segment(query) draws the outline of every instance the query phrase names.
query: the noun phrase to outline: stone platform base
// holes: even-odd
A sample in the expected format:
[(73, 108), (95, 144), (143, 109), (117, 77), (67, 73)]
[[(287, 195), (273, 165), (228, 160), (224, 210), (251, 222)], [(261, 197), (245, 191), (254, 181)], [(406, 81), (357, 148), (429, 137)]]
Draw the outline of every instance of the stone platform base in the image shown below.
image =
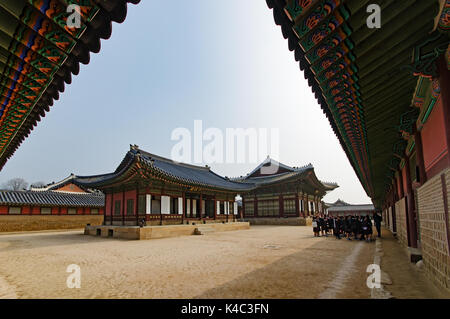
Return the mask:
[(184, 236), (200, 234), (203, 234), (207, 232), (226, 231), (240, 230), (249, 229), (251, 225), (247, 222), (233, 222), (231, 223), (213, 223), (206, 225), (164, 225), (140, 227), (136, 226), (86, 226), (84, 233), (86, 235), (135, 240), (142, 240), (162, 238)]
[(311, 219), (309, 218), (298, 217), (284, 218), (266, 218), (260, 217), (262, 218), (244, 218), (243, 221), (248, 222), (252, 225), (277, 225), (298, 226), (304, 226), (311, 225)]

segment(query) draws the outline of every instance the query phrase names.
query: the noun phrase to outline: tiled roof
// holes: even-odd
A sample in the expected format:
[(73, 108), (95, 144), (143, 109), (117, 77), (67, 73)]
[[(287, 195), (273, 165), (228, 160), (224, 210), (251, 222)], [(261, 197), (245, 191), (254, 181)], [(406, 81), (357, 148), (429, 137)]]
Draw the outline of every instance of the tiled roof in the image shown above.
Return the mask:
[(374, 205), (370, 204), (364, 204), (362, 205), (356, 205), (336, 206), (330, 207), (327, 209), (329, 212), (344, 211), (370, 211), (375, 210)]
[[(127, 15), (127, 3), (136, 4), (141, 0), (0, 0), (0, 170), (28, 135), (59, 97), (60, 92), (64, 92), (66, 84), (71, 84), (72, 75), (78, 75), (81, 64), (89, 64), (91, 54), (100, 52), (101, 39), (108, 39), (111, 35), (113, 22), (122, 23)], [(71, 26), (66, 22), (73, 16), (74, 10), (68, 10), (68, 5), (79, 5), (81, 18), (79, 26)]]
[[(365, 190), (374, 203), (379, 207), (391, 182), (393, 173), (390, 162), (404, 153), (406, 146), (399, 131), (410, 131), (416, 117), (411, 101), (417, 84), (417, 75), (428, 77), (435, 76), (434, 60), (448, 48), (450, 22), (448, 18), (449, 0), (390, 0), (382, 1), (362, 0), (265, 0), (273, 12), (275, 23), (281, 26), (282, 35), (288, 42), (288, 46), (325, 114)], [(367, 19), (370, 15), (367, 10), (370, 4), (379, 4), (381, 11), (381, 29), (371, 28), (367, 25)], [(445, 2), (447, 10), (436, 24)]]
[(104, 195), (100, 193), (85, 194), (65, 193), (49, 191), (42, 191), (38, 192), (32, 191), (10, 191), (4, 190), (0, 192), (0, 205), (21, 205), (60, 206), (83, 207), (104, 207)]
[[(309, 172), (315, 176), (313, 165), (311, 163), (307, 165), (299, 167), (292, 167), (267, 157), (264, 161), (248, 174), (244, 177), (237, 178), (233, 178), (233, 180), (243, 183), (254, 184), (258, 186), (278, 183), (290, 179), (306, 175)], [(332, 190), (338, 187), (337, 183), (322, 182), (316, 178), (318, 183), (326, 190)], [(264, 174), (264, 168), (267, 168), (267, 174)], [(273, 167), (273, 174), (271, 172)]]
[(229, 191), (247, 191), (255, 188), (255, 184), (245, 184), (232, 181), (215, 173), (208, 167), (197, 166), (183, 163), (179, 163), (163, 157), (149, 153), (134, 147), (132, 147), (114, 173), (92, 176), (78, 176), (75, 180), (77, 184), (92, 188), (100, 188), (104, 185), (112, 183), (120, 176), (126, 172), (138, 163), (143, 168), (153, 173), (175, 182), (179, 182), (189, 185), (201, 187), (207, 187)]
[[(117, 182), (119, 178), (125, 174), (129, 174), (130, 170), (145, 170), (154, 175), (160, 176), (168, 180), (191, 186), (204, 187), (227, 191), (243, 192), (254, 190), (262, 184), (270, 184), (285, 181), (286, 179), (298, 177), (314, 171), (312, 165), (308, 165), (300, 168), (290, 168), (294, 171), (290, 172), (266, 177), (258, 177), (245, 179), (233, 179), (225, 178), (213, 172), (210, 168), (175, 162), (169, 159), (143, 151), (136, 146), (131, 146), (130, 150), (126, 155), (119, 166), (113, 173), (91, 176), (77, 176), (74, 180), (75, 184), (90, 188), (94, 188), (101, 189)], [(338, 187), (337, 184), (323, 183), (316, 179), (315, 184), (321, 186), (327, 191)]]

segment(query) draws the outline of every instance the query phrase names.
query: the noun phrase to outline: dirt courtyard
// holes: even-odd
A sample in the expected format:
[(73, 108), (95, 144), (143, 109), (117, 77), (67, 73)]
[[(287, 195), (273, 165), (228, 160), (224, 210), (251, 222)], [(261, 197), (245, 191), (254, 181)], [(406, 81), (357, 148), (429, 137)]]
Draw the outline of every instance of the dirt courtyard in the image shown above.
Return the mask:
[[(374, 243), (338, 240), (332, 237), (313, 238), (311, 227), (291, 226), (253, 226), (248, 230), (210, 233), (206, 235), (137, 241), (121, 240), (86, 236), (79, 231), (11, 234), (0, 235), (0, 298), (10, 297), (27, 298), (267, 298), (370, 298), (370, 291), (366, 285), (366, 267), (373, 262)], [(81, 288), (68, 288), (66, 282), (69, 275), (66, 268), (73, 263), (81, 267)]]

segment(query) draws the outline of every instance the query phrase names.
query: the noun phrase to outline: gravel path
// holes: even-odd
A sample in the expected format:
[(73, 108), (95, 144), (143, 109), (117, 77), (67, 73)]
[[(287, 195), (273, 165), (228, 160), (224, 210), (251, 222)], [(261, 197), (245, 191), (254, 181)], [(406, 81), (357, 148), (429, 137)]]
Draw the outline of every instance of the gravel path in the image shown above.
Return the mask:
[[(27, 298), (316, 298), (320, 297), (355, 298), (370, 298), (370, 292), (365, 284), (367, 276), (365, 272), (367, 265), (373, 261), (374, 244), (334, 239), (330, 237), (313, 238), (311, 227), (291, 226), (254, 226), (248, 230), (212, 233), (202, 236), (191, 236), (143, 241), (129, 241), (85, 236), (78, 232), (56, 232), (4, 235), (0, 236), (0, 296)], [(65, 271), (70, 263), (81, 267), (81, 289), (67, 289), (66, 281), (69, 274)]]

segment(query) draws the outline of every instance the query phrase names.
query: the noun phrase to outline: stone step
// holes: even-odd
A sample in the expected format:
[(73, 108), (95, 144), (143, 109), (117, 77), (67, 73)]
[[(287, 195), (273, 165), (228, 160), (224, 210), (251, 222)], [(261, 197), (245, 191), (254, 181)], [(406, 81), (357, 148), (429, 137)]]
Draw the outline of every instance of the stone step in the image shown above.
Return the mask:
[(203, 227), (198, 227), (196, 228), (194, 233), (197, 235), (204, 235), (208, 233), (214, 232), (215, 231), (214, 229), (210, 227), (206, 227), (202, 226)]

